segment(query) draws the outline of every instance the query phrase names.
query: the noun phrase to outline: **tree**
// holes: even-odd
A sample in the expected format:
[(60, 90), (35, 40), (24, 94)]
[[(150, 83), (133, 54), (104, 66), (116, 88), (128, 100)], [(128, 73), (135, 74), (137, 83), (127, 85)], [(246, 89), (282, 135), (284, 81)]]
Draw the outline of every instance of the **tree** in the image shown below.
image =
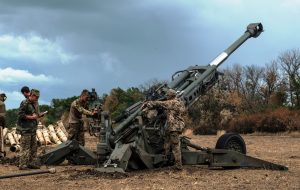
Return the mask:
[(235, 64), (231, 67), (233, 68), (227, 68), (225, 71), (224, 69), (223, 85), (225, 88), (231, 92), (236, 92), (239, 94), (241, 93), (242, 85), (242, 79), (243, 69), (240, 64)]
[(17, 123), (18, 113), (18, 109), (10, 109), (6, 111), (6, 126), (9, 128), (15, 127)]
[(144, 95), (139, 89), (134, 87), (130, 88), (125, 91), (122, 89), (118, 87), (111, 90), (111, 93), (106, 97), (104, 102), (103, 105), (104, 110), (109, 111), (111, 114), (112, 118), (114, 118), (122, 114), (123, 111), (130, 106), (139, 101), (144, 99)]
[(256, 106), (258, 105), (262, 105), (262, 96), (260, 92), (260, 88), (262, 84), (262, 79), (264, 68), (252, 65), (243, 67), (238, 64), (236, 64), (231, 68), (226, 69), (224, 73), (224, 78), (222, 86), (225, 86), (228, 91), (233, 95), (239, 99), (240, 103), (240, 110), (251, 112), (255, 112), (262, 109), (262, 106)]
[(285, 98), (286, 84), (280, 75), (278, 65), (276, 61), (271, 61), (270, 63), (266, 65), (265, 70), (263, 74), (263, 81), (264, 83), (261, 87), (261, 92), (263, 96), (266, 105), (270, 107), (275, 107), (282, 106), (285, 101)]
[(288, 84), (289, 98), (291, 106), (294, 107), (300, 108), (300, 75), (299, 71), (300, 67), (300, 53), (299, 49), (292, 49), (284, 52), (278, 57), (278, 61), (284, 71), (285, 74), (288, 80)]
[(48, 114), (43, 118), (43, 123), (46, 125), (55, 123), (56, 121), (61, 119), (62, 114), (69, 111), (71, 104), (74, 100), (78, 98), (78, 96), (75, 96), (64, 99), (52, 99), (51, 104), (51, 106), (47, 105), (40, 105), (40, 112), (48, 110)]

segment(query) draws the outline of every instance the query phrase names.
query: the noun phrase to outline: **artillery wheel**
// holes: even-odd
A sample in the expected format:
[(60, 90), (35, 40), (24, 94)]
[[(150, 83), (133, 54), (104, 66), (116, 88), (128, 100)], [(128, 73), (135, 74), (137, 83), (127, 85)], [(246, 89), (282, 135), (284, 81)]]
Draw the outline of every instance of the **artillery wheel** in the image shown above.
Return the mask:
[(243, 154), (246, 154), (246, 147), (245, 143), (243, 139), (239, 134), (235, 133), (227, 133), (223, 135), (218, 139), (218, 140), (215, 147), (217, 149), (224, 149), (233, 150), (239, 152)]

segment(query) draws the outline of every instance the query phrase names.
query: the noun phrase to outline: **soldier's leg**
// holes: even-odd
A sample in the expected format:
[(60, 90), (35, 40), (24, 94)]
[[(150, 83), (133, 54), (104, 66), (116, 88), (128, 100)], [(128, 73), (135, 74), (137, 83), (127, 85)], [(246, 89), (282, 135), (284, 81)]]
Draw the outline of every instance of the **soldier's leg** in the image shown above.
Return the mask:
[(0, 147), (0, 152), (1, 150), (0, 155), (0, 159), (3, 155), (3, 158), (5, 156), (4, 143), (4, 139), (3, 128), (4, 130), (3, 125), (2, 127), (0, 122), (0, 144), (1, 142)]
[(168, 155), (170, 151), (171, 143), (170, 138), (170, 134), (169, 133), (167, 134), (166, 135), (164, 139), (164, 150), (166, 155)]
[(76, 123), (69, 123), (68, 130), (68, 138), (69, 140), (73, 140), (76, 139), (77, 141), (78, 128), (78, 124)]
[(0, 127), (2, 127), (4, 129), (6, 126), (6, 122), (4, 117), (0, 115)]
[(36, 161), (37, 155), (37, 142), (35, 133), (31, 133), (31, 139), (30, 154), (30, 162), (35, 161)]
[(71, 123), (73, 124), (69, 124), (68, 135), (68, 139), (71, 140), (76, 140), (78, 141), (80, 145), (84, 146), (85, 143), (84, 138), (83, 123)]
[(181, 149), (180, 145), (179, 132), (175, 131), (170, 133), (170, 137), (172, 152), (174, 156), (175, 160), (175, 167), (178, 169), (182, 169), (182, 164)]
[(30, 154), (30, 144), (31, 136), (30, 134), (22, 133), (21, 139), (20, 142), (21, 149), (19, 161), (19, 169), (26, 169), (28, 167)]
[(77, 139), (80, 145), (85, 146), (84, 130), (84, 128), (83, 123), (80, 123), (80, 126), (78, 128), (78, 137), (77, 138), (79, 139)]

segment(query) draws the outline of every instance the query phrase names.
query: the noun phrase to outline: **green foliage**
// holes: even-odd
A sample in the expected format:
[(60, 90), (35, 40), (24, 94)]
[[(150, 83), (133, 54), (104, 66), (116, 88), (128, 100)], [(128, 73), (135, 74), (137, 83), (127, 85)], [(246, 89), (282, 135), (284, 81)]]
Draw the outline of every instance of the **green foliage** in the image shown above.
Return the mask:
[(43, 119), (43, 121), (46, 125), (55, 123), (58, 119), (59, 120), (64, 112), (69, 111), (71, 103), (76, 99), (79, 98), (76, 96), (74, 96), (69, 98), (63, 99), (53, 99), (51, 103), (51, 106), (45, 105), (40, 105), (40, 111), (42, 112), (47, 110), (48, 112), (48, 113)]
[(121, 115), (124, 110), (135, 103), (139, 101), (144, 99), (144, 94), (137, 88), (133, 87), (129, 88), (125, 91), (119, 87), (117, 88), (112, 89), (110, 94), (106, 96), (104, 101), (103, 108), (111, 113), (112, 118), (116, 118), (117, 116)]
[(6, 116), (6, 126), (9, 128), (11, 128), (15, 126), (17, 122), (18, 113), (18, 109), (9, 109), (8, 111), (7, 109)]

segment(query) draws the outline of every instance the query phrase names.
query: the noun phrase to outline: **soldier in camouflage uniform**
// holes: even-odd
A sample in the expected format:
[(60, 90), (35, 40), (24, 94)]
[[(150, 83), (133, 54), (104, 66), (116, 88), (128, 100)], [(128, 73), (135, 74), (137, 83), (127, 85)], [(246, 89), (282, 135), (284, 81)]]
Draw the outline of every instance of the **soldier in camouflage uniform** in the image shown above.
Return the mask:
[(1, 95), (0, 93), (0, 127), (5, 128), (6, 124), (5, 119), (6, 109), (4, 101), (6, 100), (6, 96), (3, 92)]
[(183, 117), (186, 111), (184, 103), (176, 97), (176, 93), (173, 89), (169, 89), (167, 93), (167, 100), (163, 101), (148, 101), (142, 106), (151, 109), (160, 107), (166, 110), (167, 120), (167, 124), (168, 128), (166, 134), (164, 147), (167, 155), (170, 150), (171, 149), (175, 159), (175, 168), (181, 170), (182, 168), (181, 148), (180, 141), (180, 136), (185, 125)]
[(5, 151), (2, 149), (4, 148), (2, 143), (4, 142), (3, 130), (6, 126), (5, 116), (6, 112), (6, 110), (4, 102), (6, 100), (6, 96), (3, 92), (1, 95), (0, 93), (0, 141), (1, 145), (0, 150), (0, 158), (5, 156)]
[(78, 141), (80, 145), (84, 146), (85, 145), (84, 132), (84, 128), (82, 118), (83, 113), (84, 115), (93, 116), (97, 114), (97, 110), (89, 111), (87, 107), (87, 103), (89, 96), (89, 91), (85, 89), (84, 89), (81, 94), (79, 98), (73, 101), (70, 108), (69, 118), (68, 135), (69, 140), (76, 140)]
[(36, 139), (37, 119), (43, 115), (39, 115), (35, 106), (38, 101), (38, 99), (40, 95), (39, 91), (35, 89), (32, 89), (28, 98), (21, 103), (18, 114), (18, 125), (17, 132), (21, 134), (21, 138), (20, 142), (21, 150), (19, 164), (19, 168), (20, 170), (29, 169), (36, 169), (40, 168), (39, 164), (37, 160), (37, 143)]

